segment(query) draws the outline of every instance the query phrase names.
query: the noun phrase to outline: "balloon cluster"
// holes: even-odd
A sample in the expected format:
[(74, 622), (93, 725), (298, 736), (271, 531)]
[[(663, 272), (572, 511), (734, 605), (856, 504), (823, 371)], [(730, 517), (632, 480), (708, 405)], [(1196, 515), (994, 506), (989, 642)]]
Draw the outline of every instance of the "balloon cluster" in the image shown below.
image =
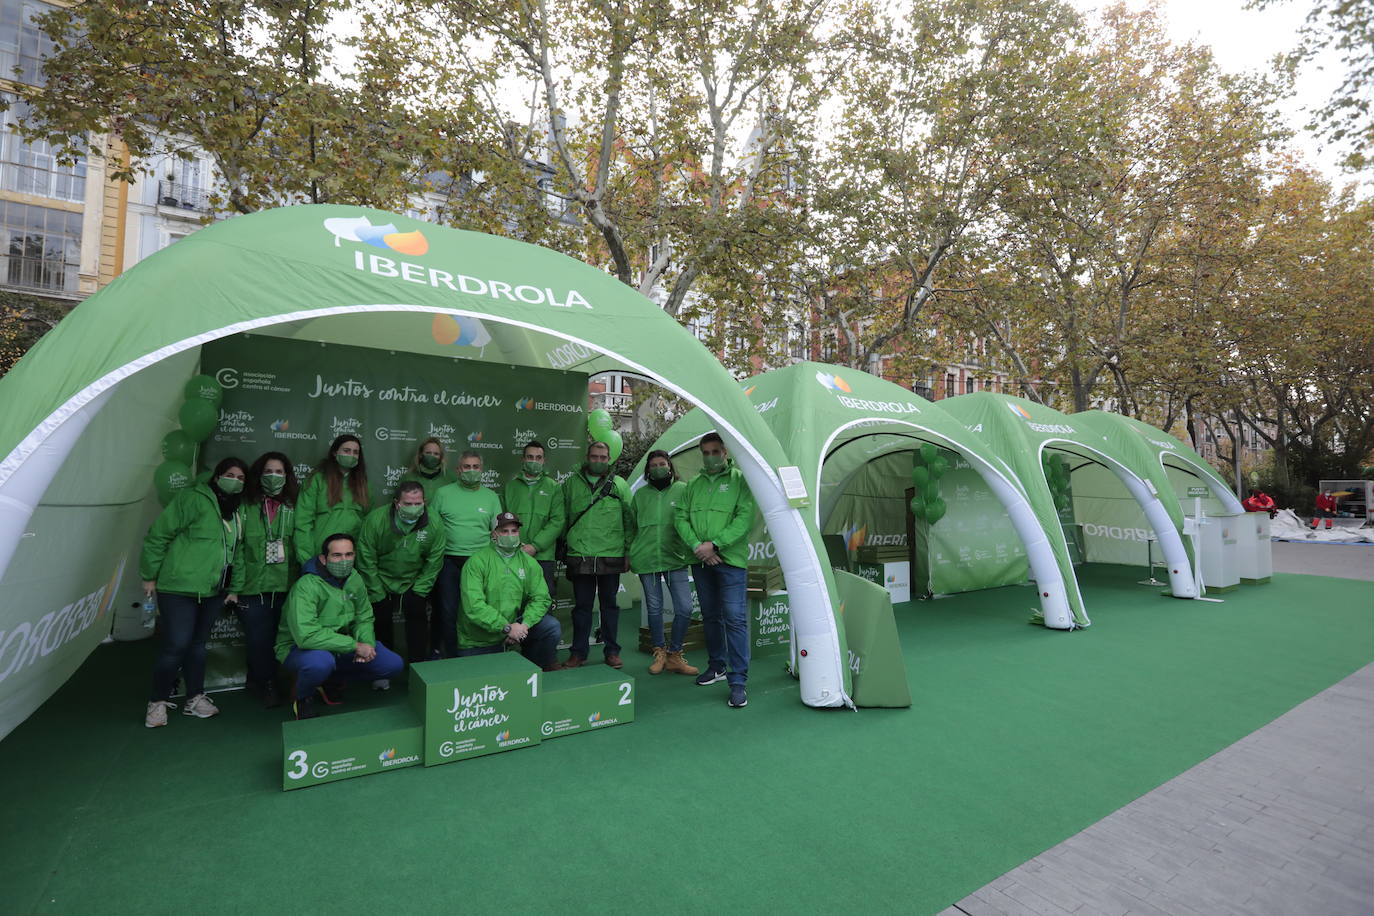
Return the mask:
[(1068, 509), (1071, 503), (1069, 470), (1062, 455), (1042, 451), (1042, 465), (1046, 480), (1050, 488), (1056, 510), (1062, 512)]
[(223, 397), (223, 389), (214, 377), (198, 374), (187, 381), (184, 390), (185, 400), (177, 415), (182, 428), (169, 432), (161, 441), (161, 452), (164, 461), (154, 470), (154, 483), (159, 503), (165, 507), (178, 491), (190, 485), (194, 479), (192, 468), (197, 445), (210, 436), (219, 421), (219, 406)]
[(623, 441), (621, 435), (614, 429), (612, 417), (607, 410), (599, 408), (589, 412), (587, 419), (587, 426), (589, 441), (605, 443), (609, 450), (609, 460), (613, 463), (618, 459), (623, 449)]
[(923, 443), (918, 451), (913, 454), (912, 480), (916, 491), (911, 503), (912, 512), (918, 520), (922, 520), (933, 526), (945, 516), (948, 507), (939, 494), (939, 480), (950, 468), (949, 460), (932, 443)]

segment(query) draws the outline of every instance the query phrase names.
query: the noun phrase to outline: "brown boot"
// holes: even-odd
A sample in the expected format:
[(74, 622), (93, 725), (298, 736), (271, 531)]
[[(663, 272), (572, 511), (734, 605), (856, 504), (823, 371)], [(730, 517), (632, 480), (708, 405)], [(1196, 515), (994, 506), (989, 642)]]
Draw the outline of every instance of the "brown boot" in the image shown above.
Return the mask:
[(620, 669), (623, 667), (623, 663), (619, 655), (607, 655), (605, 658), (605, 664), (615, 669)]
[(694, 676), (699, 673), (699, 669), (687, 663), (682, 652), (672, 652), (667, 654), (665, 661), (665, 666), (668, 671), (684, 675)]
[(585, 664), (585, 659), (575, 655), (570, 654), (567, 660), (562, 666), (567, 669), (579, 668)]
[(656, 646), (652, 648), (653, 660), (648, 670), (649, 675), (656, 675), (662, 672), (665, 666), (667, 654), (665, 648), (661, 646)]

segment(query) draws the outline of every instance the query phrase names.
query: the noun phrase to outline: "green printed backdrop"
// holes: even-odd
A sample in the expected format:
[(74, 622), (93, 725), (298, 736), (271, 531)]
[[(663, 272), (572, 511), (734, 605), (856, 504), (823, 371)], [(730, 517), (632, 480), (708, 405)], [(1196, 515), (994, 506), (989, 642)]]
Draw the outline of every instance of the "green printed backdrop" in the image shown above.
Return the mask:
[[(201, 352), (201, 371), (218, 379), (225, 389), (218, 427), (201, 450), (199, 465), (209, 467), (230, 454), (251, 463), (262, 452), (277, 450), (289, 455), (303, 483), (337, 434), (356, 434), (363, 443), (374, 505), (387, 496), (407, 469), (420, 442), (433, 435), (445, 443), (453, 467), (461, 450), (473, 449), (483, 456), (485, 485), (498, 489), (518, 470), (524, 443), (536, 438), (546, 443), (548, 466), (561, 480), (569, 474), (585, 450), (586, 374), (520, 367), (343, 345), (325, 344), (257, 335), (240, 335), (206, 344)], [(237, 616), (221, 615), (212, 631), (206, 684), (212, 689), (241, 684), (244, 678), (243, 635)]]
[[(921, 520), (916, 521), (916, 568), (914, 572), (913, 593), (952, 594), (1025, 582), (1027, 577), (1028, 564), (1023, 543), (999, 500), (969, 463), (952, 452), (941, 450), (950, 468), (939, 480), (939, 495), (948, 507), (945, 516), (932, 526)], [(910, 458), (907, 454), (908, 474), (910, 470)]]

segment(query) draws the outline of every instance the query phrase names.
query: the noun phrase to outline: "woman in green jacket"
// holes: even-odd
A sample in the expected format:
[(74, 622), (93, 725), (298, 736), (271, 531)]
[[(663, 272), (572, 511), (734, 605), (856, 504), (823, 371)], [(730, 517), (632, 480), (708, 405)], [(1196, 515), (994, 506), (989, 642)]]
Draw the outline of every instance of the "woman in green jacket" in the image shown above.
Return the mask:
[[(653, 646), (653, 660), (648, 670), (651, 675), (660, 674), (664, 669), (684, 675), (697, 675), (698, 669), (688, 664), (683, 655), (683, 645), (692, 614), (691, 589), (687, 567), (691, 563), (692, 552), (682, 541), (675, 527), (676, 508), (683, 500), (687, 486), (679, 479), (668, 453), (662, 449), (649, 452), (644, 477), (646, 483), (635, 492), (632, 502), (636, 522), (635, 536), (630, 548), (631, 570), (638, 574), (642, 587)], [(672, 597), (673, 619), (670, 641), (666, 647), (663, 620), (663, 586), (665, 582)]]
[(281, 702), (277, 687), (277, 663), (274, 650), (281, 609), (297, 568), (294, 549), (294, 509), (300, 488), (290, 459), (280, 452), (269, 452), (260, 456), (248, 470), (243, 503), (244, 536), (238, 542), (231, 580), (229, 601), (236, 604), (245, 639), (247, 686), (260, 692), (264, 707), (276, 707)]
[(140, 573), (145, 596), (155, 597), (161, 618), (162, 647), (153, 670), (152, 687), (145, 718), (146, 727), (165, 726), (173, 688), (179, 671), (187, 682), (184, 715), (207, 719), (220, 711), (203, 692), (208, 640), (212, 624), (224, 605), (230, 567), (244, 529), (239, 501), (248, 469), (242, 460), (232, 457), (219, 461), (208, 482), (194, 485), (178, 493), (154, 522), (144, 540), (140, 561)]
[(440, 487), (457, 481), (457, 474), (448, 467), (445, 447), (438, 438), (431, 437), (421, 443), (413, 459), (409, 470), (399, 479), (398, 484), (410, 481), (418, 482), (423, 490), (425, 505), (431, 504), (435, 493)]
[(370, 504), (366, 466), (360, 441), (355, 435), (345, 434), (337, 437), (301, 492), (294, 516), (294, 546), (297, 562), (302, 565), (319, 552), (324, 538), (334, 534), (356, 535)]

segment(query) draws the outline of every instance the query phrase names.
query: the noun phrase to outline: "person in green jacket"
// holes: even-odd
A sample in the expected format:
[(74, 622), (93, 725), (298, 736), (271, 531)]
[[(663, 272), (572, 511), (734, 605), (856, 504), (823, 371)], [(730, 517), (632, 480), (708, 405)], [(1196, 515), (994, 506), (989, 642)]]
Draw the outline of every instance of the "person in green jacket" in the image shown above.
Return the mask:
[(573, 635), (567, 667), (580, 667), (587, 659), (592, 627), (592, 606), (599, 595), (601, 615), (600, 632), (606, 664), (617, 669), (622, 667), (621, 648), (617, 640), (619, 575), (627, 569), (627, 558), (634, 535), (635, 522), (626, 480), (611, 473), (608, 445), (594, 441), (588, 446), (586, 463), (563, 484), (564, 508), (566, 517), (567, 571), (574, 590)]
[[(653, 646), (653, 659), (649, 669), (650, 675), (657, 675), (665, 669), (683, 675), (698, 675), (698, 669), (688, 664), (683, 655), (683, 645), (693, 611), (688, 568), (693, 556), (676, 530), (676, 507), (685, 499), (686, 485), (679, 480), (668, 453), (662, 449), (649, 452), (644, 476), (645, 484), (636, 489), (632, 501), (636, 530), (630, 549), (630, 567), (639, 577), (643, 592)], [(666, 648), (663, 621), (663, 586), (665, 582), (672, 597), (674, 614), (670, 641)]]
[(726, 679), (731, 687), (727, 704), (734, 709), (747, 705), (746, 683), (750, 656), (749, 626), (746, 598), (748, 536), (754, 522), (755, 502), (742, 473), (734, 466), (719, 434), (707, 433), (700, 442), (703, 469), (688, 485), (685, 500), (678, 504), (675, 519), (679, 535), (698, 561), (692, 570), (701, 610), (709, 658), (707, 669), (698, 676), (696, 683), (704, 687)]
[[(393, 619), (398, 606), (404, 617), (407, 661), (413, 664), (429, 659), (427, 601), (444, 560), (444, 532), (438, 517), (427, 512), (422, 484), (414, 481), (400, 483), (394, 502), (371, 511), (358, 534), (356, 568), (364, 581), (373, 610), (375, 636), (384, 643), (393, 644)], [(380, 689), (386, 689), (389, 684), (373, 684)]]
[(488, 545), (470, 558), (463, 568), (461, 583), (463, 594), (462, 613), (458, 624), (459, 657), (499, 652), (510, 646), (519, 646), (522, 654), (545, 671), (560, 670), (556, 655), (562, 629), (557, 619), (548, 613), (552, 601), (537, 561), (521, 548), (521, 521), (514, 513), (499, 513)]
[(459, 458), (459, 482), (439, 488), (430, 509), (441, 519), (445, 532), (445, 558), (435, 586), (435, 597), (441, 617), (441, 637), (443, 656), (456, 657), (458, 651), (457, 624), (462, 605), (461, 582), (462, 569), (467, 560), (489, 543), (495, 517), (501, 513), (500, 497), (493, 491), (482, 485), (483, 474), (482, 459), (475, 451), (463, 451)]
[(528, 555), (534, 557), (541, 569), (550, 595), (554, 594), (556, 565), (555, 546), (565, 523), (565, 510), (560, 485), (554, 478), (545, 472), (545, 447), (538, 440), (528, 442), (523, 449), (522, 471), (506, 483), (503, 495), (503, 508), (523, 519), (521, 548)]
[(276, 655), (285, 670), (293, 675), (293, 713), (298, 720), (318, 716), (313, 702), (317, 691), (327, 705), (336, 705), (342, 701), (337, 691), (326, 688), (327, 681), (392, 679), (405, 667), (400, 657), (375, 639), (372, 609), (363, 580), (354, 569), (356, 554), (354, 537), (344, 534), (326, 535), (318, 555), (310, 558), (302, 567), (301, 576), (292, 587), (284, 607), (276, 645)]
[(356, 534), (370, 503), (366, 465), (360, 440), (355, 435), (346, 434), (335, 437), (325, 458), (321, 461), (301, 492), (295, 511), (295, 549), (298, 562), (303, 564), (310, 559), (322, 538), (332, 533)]
[(140, 574), (145, 597), (156, 600), (161, 619), (162, 645), (153, 670), (151, 691), (145, 717), (146, 727), (166, 726), (171, 695), (179, 673), (184, 677), (187, 697), (183, 715), (209, 719), (220, 712), (204, 693), (207, 644), (212, 625), (224, 605), (233, 556), (244, 531), (240, 502), (248, 467), (238, 458), (229, 457), (219, 461), (207, 483), (196, 484), (178, 493), (154, 522), (144, 540), (140, 560)]
[(433, 436), (423, 441), (418, 448), (408, 471), (400, 477), (398, 483), (413, 481), (420, 484), (423, 489), (425, 504), (432, 505), (436, 493), (440, 487), (457, 481), (457, 474), (447, 466), (446, 450), (441, 440)]
[(264, 707), (277, 707), (281, 701), (277, 686), (277, 661), (274, 656), (273, 646), (286, 596), (297, 569), (294, 541), (294, 506), (300, 490), (290, 459), (280, 452), (269, 452), (260, 456), (248, 470), (243, 502), (244, 531), (235, 551), (228, 603), (236, 606), (244, 634), (248, 688), (259, 691)]

